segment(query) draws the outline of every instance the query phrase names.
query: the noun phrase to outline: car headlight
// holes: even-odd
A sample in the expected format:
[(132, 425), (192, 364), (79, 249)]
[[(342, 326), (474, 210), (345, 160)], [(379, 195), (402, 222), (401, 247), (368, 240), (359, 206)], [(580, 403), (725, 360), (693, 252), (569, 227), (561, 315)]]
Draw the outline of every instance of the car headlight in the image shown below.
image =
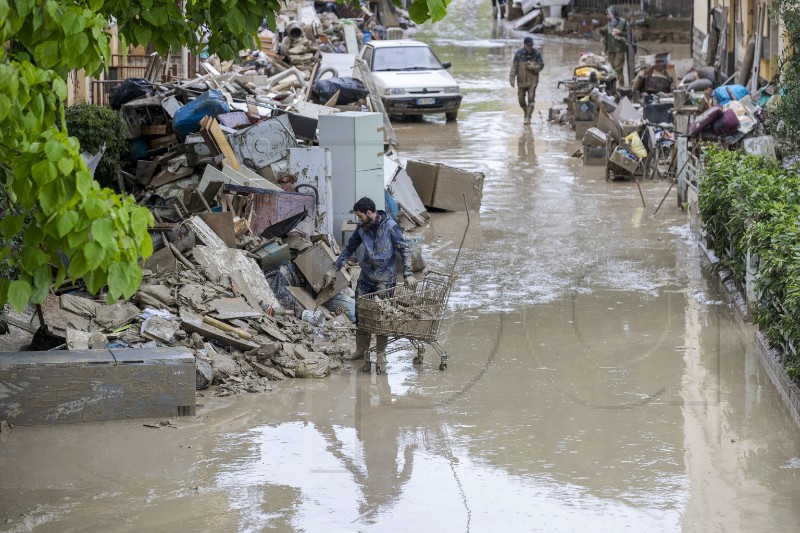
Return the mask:
[(445, 93), (454, 94), (459, 94), (459, 87), (457, 86), (453, 86), (449, 87), (445, 87), (444, 90)]
[(389, 88), (385, 89), (385, 94), (388, 95), (398, 95), (405, 94), (405, 89), (401, 88)]

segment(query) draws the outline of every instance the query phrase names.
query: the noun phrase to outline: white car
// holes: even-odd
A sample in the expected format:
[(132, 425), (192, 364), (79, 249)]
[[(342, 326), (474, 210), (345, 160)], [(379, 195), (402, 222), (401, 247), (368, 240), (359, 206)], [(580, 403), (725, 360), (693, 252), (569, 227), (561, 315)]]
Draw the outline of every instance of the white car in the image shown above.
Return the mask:
[(378, 92), (388, 113), (398, 115), (416, 115), (444, 113), (448, 121), (456, 120), (461, 100), (459, 85), (447, 69), (452, 65), (448, 62), (442, 63), (426, 43), (410, 40), (382, 40), (368, 42), (361, 50), (359, 57), (365, 60), (370, 70)]

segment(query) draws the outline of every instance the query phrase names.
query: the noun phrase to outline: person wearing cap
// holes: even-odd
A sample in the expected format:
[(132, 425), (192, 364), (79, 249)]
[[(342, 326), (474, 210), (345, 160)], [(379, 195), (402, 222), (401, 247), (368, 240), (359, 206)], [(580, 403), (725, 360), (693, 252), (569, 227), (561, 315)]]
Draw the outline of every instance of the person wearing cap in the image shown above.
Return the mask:
[[(411, 265), (411, 254), (402, 231), (395, 221), (390, 218), (385, 211), (377, 210), (374, 201), (366, 196), (354, 203), (353, 212), (360, 221), (334, 265), (336, 269), (341, 269), (363, 243), (363, 256), (359, 262), (361, 270), (356, 289), (356, 297), (395, 287), (397, 275), (397, 254), (401, 256), (405, 286), (412, 290), (417, 286)], [(363, 358), (362, 371), (367, 372), (371, 371), (371, 363), (369, 359), (369, 348), (372, 335), (359, 329), (356, 334), (356, 348), (355, 359)], [(376, 374), (384, 373), (386, 369), (386, 349), (389, 337), (382, 335), (376, 335)], [(356, 325), (359, 317), (356, 313)]]
[(533, 38), (527, 35), (523, 41), (523, 46), (514, 55), (509, 76), (509, 80), (512, 87), (517, 87), (519, 105), (524, 110), (524, 124), (530, 124), (531, 118), (534, 108), (535, 94), (538, 83), (540, 71), (545, 67), (541, 53), (533, 47)]
[(643, 91), (649, 94), (666, 93), (671, 92), (673, 82), (673, 78), (667, 69), (668, 58), (668, 54), (659, 54), (655, 56), (655, 64), (642, 73), (637, 76), (632, 85), (632, 90), (636, 93)]
[(615, 72), (619, 81), (619, 85), (624, 86), (624, 68), (626, 60), (627, 50), (627, 21), (623, 18), (617, 16), (615, 8), (612, 6), (608, 8), (607, 13), (609, 20), (606, 29), (606, 33), (604, 43), (604, 52), (608, 61), (611, 65)]

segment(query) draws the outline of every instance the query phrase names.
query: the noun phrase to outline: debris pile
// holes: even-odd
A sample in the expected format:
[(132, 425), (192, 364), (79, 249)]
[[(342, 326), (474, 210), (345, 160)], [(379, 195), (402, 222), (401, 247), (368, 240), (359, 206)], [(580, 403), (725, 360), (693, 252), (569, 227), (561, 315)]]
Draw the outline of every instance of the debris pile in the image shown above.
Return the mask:
[[(221, 63), (212, 57), (203, 63), (206, 73), (194, 79), (160, 84), (146, 78), (124, 80), (111, 101), (124, 119), (136, 168), (121, 174), (119, 188), (150, 209), (156, 222), (151, 231), (154, 253), (142, 263), (142, 287), (127, 301), (105, 302), (105, 295), (91, 296), (79, 283), (60, 287), (41, 306), (19, 314), (3, 310), (9, 323), (35, 334), (30, 349), (109, 349), (186, 346), (196, 355), (197, 389), (217, 383), (216, 394), (268, 390), (273, 379), (324, 377), (350, 356), (354, 333), (356, 264), (338, 272), (333, 265), (347, 232), (356, 228), (350, 210), (357, 199), (354, 190), (366, 191), (406, 232), (428, 223), (427, 207), (448, 210), (479, 209), (484, 175), (438, 164), (400, 160), (386, 136), (388, 116), (362, 111), (362, 105), (339, 105), (344, 98), (343, 82), (324, 106), (313, 102), (313, 83), (330, 57), (342, 57), (353, 66), (355, 55), (342, 53), (367, 35), (386, 33), (365, 14), (358, 24), (327, 11), (321, 15), (305, 7), (282, 17), (285, 36), (261, 32), (262, 51), (243, 51), (241, 64)], [(358, 149), (377, 155), (373, 165), (356, 173), (347, 169)], [(417, 235), (407, 235), (415, 272), (425, 268)], [(343, 138), (341, 124), (368, 124), (357, 138)], [(368, 90), (356, 101), (380, 101), (379, 94), (365, 100)]]
[(765, 108), (772, 94), (771, 86), (767, 85), (754, 93), (741, 85), (721, 83), (713, 67), (692, 68), (678, 83), (668, 54), (639, 56), (639, 70), (630, 90), (616, 87), (613, 71), (605, 65), (605, 58), (585, 53), (575, 68), (573, 79), (558, 82), (570, 91), (563, 104), (550, 109), (550, 121), (570, 124), (583, 147), (573, 155), (583, 158), (584, 165), (605, 165), (607, 180), (623, 177), (651, 179), (667, 177), (673, 179), (680, 173), (685, 161), (679, 161), (677, 141), (680, 136), (686, 140), (687, 153), (694, 153), (699, 147), (699, 141), (712, 141), (729, 148), (743, 148), (748, 152), (775, 156), (775, 142), (768, 132)]

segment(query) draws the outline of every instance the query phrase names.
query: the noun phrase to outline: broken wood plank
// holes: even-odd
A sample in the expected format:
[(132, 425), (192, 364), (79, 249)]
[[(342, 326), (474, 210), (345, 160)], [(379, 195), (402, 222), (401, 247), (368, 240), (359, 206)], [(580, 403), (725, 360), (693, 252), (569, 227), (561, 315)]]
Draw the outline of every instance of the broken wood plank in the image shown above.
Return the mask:
[(243, 351), (247, 351), (259, 348), (258, 344), (250, 341), (229, 335), (224, 331), (209, 324), (203, 322), (201, 317), (184, 313), (181, 317), (183, 329), (190, 333), (197, 333), (202, 337), (216, 341)]
[(229, 142), (220, 128), (219, 124), (214, 117), (206, 116), (200, 122), (201, 127), (200, 132), (203, 138), (213, 155), (220, 154), (224, 156), (223, 162), (227, 164), (236, 170), (240, 170), (241, 166)]

